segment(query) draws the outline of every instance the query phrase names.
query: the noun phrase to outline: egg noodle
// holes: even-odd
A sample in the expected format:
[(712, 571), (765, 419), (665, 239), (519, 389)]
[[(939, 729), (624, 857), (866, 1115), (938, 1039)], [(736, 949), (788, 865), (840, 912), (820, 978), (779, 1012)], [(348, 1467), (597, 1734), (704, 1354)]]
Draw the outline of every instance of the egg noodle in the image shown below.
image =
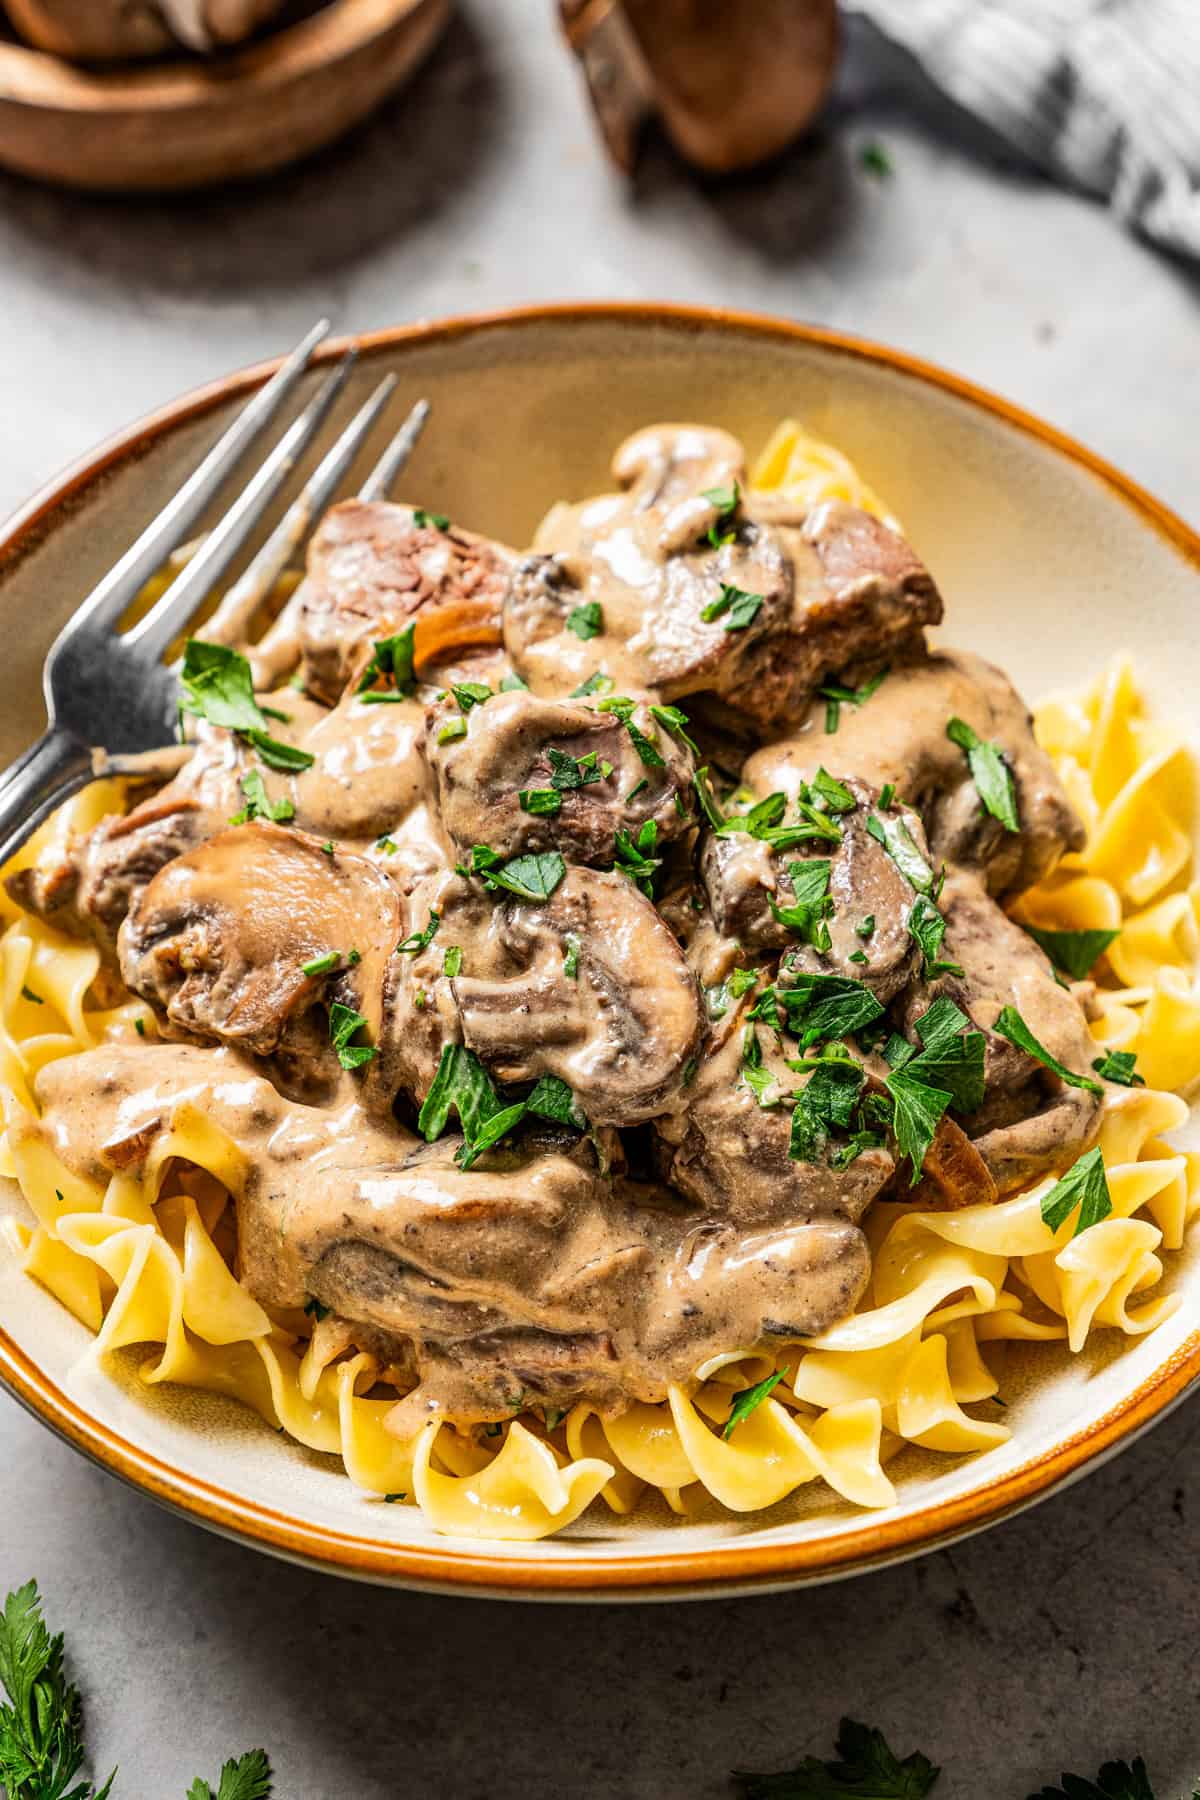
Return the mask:
[[(133, 1346), (156, 1346), (139, 1371), (148, 1385), (172, 1382), (234, 1396), (307, 1448), (338, 1457), (364, 1494), (417, 1503), (437, 1532), (491, 1539), (537, 1539), (571, 1524), (599, 1495), (615, 1513), (628, 1513), (651, 1487), (681, 1514), (712, 1498), (737, 1513), (752, 1513), (819, 1479), (858, 1507), (888, 1507), (896, 1496), (885, 1466), (906, 1441), (950, 1455), (988, 1450), (1011, 1436), (999, 1418), (965, 1411), (999, 1392), (985, 1352), (1005, 1340), (1061, 1340), (1076, 1353), (1100, 1327), (1135, 1336), (1155, 1328), (1180, 1302), (1161, 1290), (1162, 1251), (1178, 1250), (1200, 1202), (1200, 1157), (1163, 1141), (1189, 1114), (1179, 1094), (1200, 1078), (1200, 884), (1192, 884), (1193, 759), (1186, 746), (1146, 715), (1128, 663), (1118, 659), (1088, 693), (1041, 706), (1035, 726), (1088, 830), (1087, 846), (1018, 903), (1019, 920), (1048, 930), (1120, 930), (1096, 971), (1092, 1026), (1098, 1049), (1133, 1051), (1146, 1085), (1109, 1090), (1099, 1137), (1112, 1203), (1111, 1214), (1072, 1238), (1070, 1219), (1055, 1233), (1041, 1219), (1040, 1201), (1054, 1178), (992, 1205), (945, 1212), (879, 1202), (866, 1219), (874, 1270), (859, 1310), (804, 1346), (790, 1346), (775, 1360), (735, 1348), (697, 1369), (694, 1388), (605, 1420), (583, 1403), (549, 1429), (540, 1414), (466, 1432), (431, 1421), (408, 1443), (384, 1428), (396, 1392), (378, 1387), (375, 1360), (350, 1348), (336, 1319), (316, 1324), (302, 1314), (269, 1316), (236, 1279), (234, 1207), (247, 1167), (240, 1146), (191, 1106), (176, 1106), (139, 1176), (118, 1172), (101, 1188), (64, 1167), (39, 1132), (32, 1080), (49, 1061), (156, 1030), (150, 1011), (114, 985), (95, 948), (59, 934), (0, 892), (0, 1079), (9, 1093), (0, 1169), (17, 1180), (37, 1223), (8, 1222), (23, 1267), (94, 1333), (96, 1358)], [(773, 435), (751, 484), (811, 503), (840, 497), (891, 520), (843, 454), (787, 422)], [(59, 811), (14, 863), (21, 867), (124, 805), (117, 784), (99, 783)], [(724, 1437), (735, 1395), (779, 1372), (770, 1395)]]

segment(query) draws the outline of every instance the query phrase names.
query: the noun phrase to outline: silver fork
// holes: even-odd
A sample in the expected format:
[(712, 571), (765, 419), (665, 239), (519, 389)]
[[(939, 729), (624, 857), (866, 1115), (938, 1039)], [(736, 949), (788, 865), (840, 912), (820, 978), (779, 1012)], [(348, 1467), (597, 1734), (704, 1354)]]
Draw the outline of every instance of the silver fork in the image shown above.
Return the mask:
[[(139, 621), (122, 635), (115, 629), (132, 600), (183, 543), (244, 452), (279, 412), (330, 326), (321, 320), (246, 405), (187, 481), (75, 612), (50, 649), (42, 678), (49, 725), (41, 737), (0, 775), (0, 864), (8, 859), (56, 807), (95, 778), (138, 772), (147, 754), (175, 743), (180, 692), (178, 670), (163, 663), (163, 656), (225, 573), (318, 432), (357, 359), (353, 348), (336, 365), (178, 575)], [(227, 643), (244, 637), (258, 606), (319, 521), (393, 392), (397, 378), (389, 375), (377, 386), (323, 458), (301, 492), (205, 627), (206, 638)], [(361, 498), (383, 498), (414, 447), (430, 410), (423, 400), (415, 405), (360, 489)]]

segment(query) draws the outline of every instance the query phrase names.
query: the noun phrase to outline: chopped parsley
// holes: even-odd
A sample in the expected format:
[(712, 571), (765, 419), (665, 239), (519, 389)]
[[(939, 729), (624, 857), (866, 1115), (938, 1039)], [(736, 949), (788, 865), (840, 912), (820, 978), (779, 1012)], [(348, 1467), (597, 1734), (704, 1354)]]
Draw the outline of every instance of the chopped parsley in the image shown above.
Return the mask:
[(473, 846), (471, 873), (480, 875), (489, 890), (503, 889), (521, 899), (533, 902), (544, 901), (550, 897), (565, 877), (566, 867), (564, 859), (558, 851), (537, 854), (525, 853), (504, 861), (485, 846)]
[(563, 962), (563, 972), (565, 977), (569, 979), (577, 979), (578, 974), (581, 943), (576, 935), (567, 932), (564, 936), (564, 941), (567, 947)]
[(1055, 967), (1076, 981), (1085, 979), (1096, 962), (1120, 934), (1119, 929), (1067, 931), (1047, 930), (1024, 923), (1023, 930), (1040, 946)]
[(878, 804), (881, 811), (889, 810), (895, 798), (896, 791), (894, 783), (889, 782), (884, 784), (880, 791)]
[(880, 144), (874, 141), (869, 141), (861, 146), (859, 153), (859, 161), (864, 170), (881, 180), (890, 178), (893, 173), (893, 164), (889, 152)]
[(43, 997), (38, 994), (26, 985), (22, 985), (20, 990), (21, 996), (31, 1003), (38, 1005), (44, 1004)]
[(840, 814), (854, 810), (857, 804), (853, 795), (845, 785), (830, 776), (823, 766), (818, 768), (810, 786), (811, 792), (818, 796), (826, 811), (835, 814)]
[(332, 1309), (311, 1295), (306, 1301), (303, 1308), (304, 1313), (318, 1322), (323, 1320), (330, 1315)]
[(1040, 1210), (1043, 1221), (1052, 1231), (1057, 1231), (1078, 1207), (1073, 1237), (1109, 1216), (1113, 1208), (1100, 1148), (1096, 1146), (1082, 1156), (1062, 1178), (1042, 1197)]
[(566, 621), (566, 628), (575, 634), (581, 641), (587, 641), (601, 634), (604, 630), (602, 605), (594, 600), (576, 605), (568, 615)]
[(961, 718), (954, 717), (947, 723), (946, 736), (966, 754), (971, 774), (984, 809), (1001, 823), (1005, 830), (1015, 834), (1020, 829), (1015, 786), (1012, 770), (997, 743), (985, 741)]
[(560, 791), (570, 791), (600, 781), (602, 777), (596, 752), (590, 752), (582, 758), (576, 758), (551, 745), (547, 752), (551, 772), (549, 777), (551, 788)]
[(329, 1011), (329, 1038), (343, 1069), (353, 1071), (373, 1059), (378, 1053), (374, 1046), (361, 1044), (356, 1045), (351, 1042), (360, 1029), (366, 1028), (367, 1020), (360, 1013), (335, 1001)]
[(396, 842), (390, 835), (384, 835), (377, 840), (375, 847), (387, 855), (391, 855), (397, 853), (398, 847)]
[(931, 980), (942, 974), (964, 975), (963, 967), (955, 963), (938, 959), (947, 926), (945, 918), (927, 895), (919, 893), (910, 910), (906, 922), (907, 930), (921, 949), (923, 960), (923, 975), (926, 980)]
[(693, 784), (701, 810), (711, 827), (720, 832), (726, 821), (712, 789), (709, 769), (706, 765), (696, 770), (693, 780)]
[(652, 854), (657, 847), (658, 829), (656, 821), (651, 819), (643, 822), (635, 839), (625, 828), (617, 828), (615, 835), (615, 868), (627, 875), (647, 898), (654, 899), (654, 877), (661, 864), (662, 859)]
[(210, 724), (233, 730), (252, 746), (270, 767), (286, 771), (302, 770), (312, 765), (314, 755), (274, 739), (266, 729), (265, 715), (254, 696), (250, 666), (245, 656), (225, 646), (188, 639), (180, 679), (187, 697), (181, 704), (183, 709), (207, 720)]
[(364, 694), (378, 679), (390, 680), (397, 694), (407, 696), (415, 690), (414, 652), (415, 622), (406, 625), (400, 633), (374, 642), (373, 653), (359, 681), (357, 694)]
[(723, 1439), (728, 1440), (736, 1427), (753, 1413), (761, 1403), (765, 1401), (783, 1378), (785, 1370), (777, 1370), (753, 1387), (734, 1394), (730, 1413), (722, 1431)]
[(627, 805), (633, 801), (643, 790), (648, 789), (649, 785), (648, 779), (643, 777), (634, 785), (624, 797), (623, 804)]
[(1010, 1005), (1006, 1005), (995, 1022), (993, 1030), (1048, 1068), (1067, 1084), (1100, 1095), (1103, 1091), (1100, 1083), (1087, 1076), (1077, 1074), (1066, 1068), (1035, 1036), (1018, 1011)]
[(452, 1111), (457, 1112), (465, 1141), (454, 1156), (462, 1170), (469, 1170), (479, 1158), (530, 1114), (583, 1131), (589, 1126), (568, 1085), (555, 1075), (542, 1076), (525, 1100), (505, 1104), (500, 1099), (489, 1075), (473, 1052), (458, 1044), (444, 1045), (437, 1072), (418, 1116), (418, 1128), (430, 1143), (443, 1134)]
[(546, 788), (519, 790), (518, 798), (521, 808), (532, 815), (554, 815), (560, 811), (562, 804), (562, 794), (554, 787)]
[(396, 946), (395, 954), (417, 954), (426, 949), (436, 936), (440, 923), (440, 915), (436, 909), (431, 908), (427, 924), (423, 931), (412, 933)]
[(292, 819), (296, 812), (291, 801), (285, 798), (273, 803), (268, 796), (262, 774), (258, 769), (251, 769), (241, 778), (240, 787), (246, 803), (243, 809), (231, 817), (229, 822), (232, 827), (257, 818), (263, 818), (279, 823)]
[(876, 918), (873, 913), (865, 916), (854, 928), (857, 935), (865, 941), (870, 939), (876, 928)]
[(843, 704), (852, 704), (859, 707), (872, 697), (889, 673), (890, 667), (886, 666), (873, 677), (857, 689), (850, 688), (843, 684), (829, 683), (818, 688), (819, 695), (826, 699), (825, 732), (831, 735), (837, 732), (840, 721), (840, 709)]
[(713, 548), (719, 548), (732, 541), (736, 535), (734, 519), (740, 500), (740, 489), (736, 479), (727, 486), (702, 491), (701, 497), (709, 502), (717, 511), (718, 517), (705, 535), (707, 541)]
[(794, 978), (794, 985), (768, 990), (786, 1011), (789, 1029), (806, 1047), (817, 1042), (844, 1037), (873, 1024), (883, 1016), (884, 1009), (870, 989), (854, 978), (800, 971)]
[(460, 714), (443, 725), (438, 734), (437, 740), (438, 746), (450, 743), (467, 736), (468, 732), (468, 723), (466, 717)]
[(483, 704), (493, 696), (492, 689), (488, 684), (476, 682), (451, 684), (451, 691), (461, 710), (464, 714), (469, 712), (474, 706)]
[(899, 1151), (911, 1162), (911, 1186), (919, 1180), (923, 1163), (945, 1111), (952, 1106), (960, 1112), (976, 1111), (984, 1099), (984, 1033), (968, 1028), (969, 1020), (947, 997), (940, 997), (915, 1023), (922, 1047), (918, 1050), (899, 1037), (890, 1038), (884, 1055), (892, 1068), (884, 1083), (894, 1103), (893, 1129)]
[(798, 934), (803, 942), (810, 944), (820, 952), (828, 952), (832, 945), (827, 920), (834, 907), (829, 892), (831, 862), (827, 859), (811, 859), (804, 862), (793, 862), (787, 866), (795, 901), (792, 905), (781, 906), (772, 899), (771, 910), (776, 921)]
[(146, 1031), (144, 1018), (140, 1017), (135, 1017), (133, 1022), (135, 1030), (140, 1037), (145, 1037)]
[(463, 958), (463, 952), (461, 947), (456, 945), (446, 946), (443, 956), (443, 974), (448, 978), (452, 979), (458, 976), (461, 971)]
[(741, 1080), (753, 1091), (759, 1107), (772, 1108), (780, 1103), (781, 1097), (776, 1090), (776, 1079), (772, 1072), (763, 1065), (761, 1045), (755, 1028), (751, 1023), (744, 1028), (740, 1072)]
[(1136, 1058), (1135, 1053), (1117, 1050), (1109, 1050), (1104, 1056), (1093, 1061), (1092, 1067), (1103, 1079), (1128, 1087), (1145, 1085), (1144, 1078), (1135, 1072)]
[(920, 894), (931, 895), (935, 885), (934, 873), (919, 848), (903, 818), (881, 818), (872, 812), (867, 819), (867, 830), (885, 849), (909, 884)]
[(499, 692), (528, 691), (528, 685), (519, 674), (514, 671), (510, 671), (499, 680)]
[(719, 597), (706, 604), (702, 609), (701, 617), (704, 622), (710, 623), (728, 614), (723, 629), (730, 631), (744, 629), (754, 622), (764, 603), (764, 595), (749, 592), (729, 583), (721, 582)]
[(606, 694), (610, 693), (614, 685), (613, 679), (602, 671), (596, 671), (571, 692), (571, 697), (585, 697), (595, 694)]
[(413, 509), (413, 524), (419, 528), (432, 527), (443, 532), (449, 529), (450, 521), (448, 515), (432, 512), (420, 507)]
[(687, 732), (689, 717), (680, 709), (672, 705), (652, 704), (649, 708), (652, 717), (668, 731), (679, 738), (696, 757), (701, 753), (697, 745)]
[(813, 1162), (821, 1160), (833, 1129), (848, 1131), (851, 1127), (866, 1078), (863, 1066), (849, 1055), (829, 1055), (816, 1061), (793, 1109), (788, 1155), (792, 1161)]
[(339, 951), (332, 950), (322, 955), (301, 965), (301, 973), (307, 977), (314, 977), (322, 975), (331, 971), (339, 965), (341, 958)]

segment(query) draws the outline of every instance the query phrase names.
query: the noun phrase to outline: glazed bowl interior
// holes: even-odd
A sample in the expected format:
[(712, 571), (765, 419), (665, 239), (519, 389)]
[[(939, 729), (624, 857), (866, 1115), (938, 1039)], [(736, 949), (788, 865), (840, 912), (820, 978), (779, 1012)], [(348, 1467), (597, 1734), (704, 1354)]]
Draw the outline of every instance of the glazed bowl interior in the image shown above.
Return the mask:
[[(937, 578), (947, 605), (941, 638), (999, 661), (1029, 698), (1091, 680), (1116, 651), (1130, 650), (1155, 711), (1190, 735), (1200, 671), (1200, 542), (1152, 501), (1062, 439), (957, 382), (894, 355), (801, 328), (703, 313), (616, 307), (567, 308), (383, 333), (369, 340), (341, 409), (346, 417), (385, 372), (399, 376), (396, 411), (426, 394), (434, 414), (404, 484), (404, 496), (520, 546), (553, 499), (604, 490), (611, 449), (632, 429), (659, 419), (697, 419), (729, 428), (755, 453), (779, 418), (793, 414), (846, 451), (896, 512)], [(699, 1594), (827, 1578), (904, 1555), (987, 1525), (1077, 1475), (1136, 1434), (1186, 1391), (1200, 1369), (1200, 1261), (1189, 1249), (1169, 1259), (1167, 1283), (1183, 1296), (1179, 1312), (1143, 1339), (1102, 1334), (1097, 1348), (1073, 1359), (1054, 1345), (1014, 1348), (1005, 1379), (1012, 1442), (982, 1457), (953, 1459), (909, 1449), (891, 1468), (900, 1496), (891, 1511), (868, 1515), (811, 1486), (761, 1516), (734, 1518), (716, 1507), (695, 1519), (675, 1520), (659, 1502), (619, 1520), (598, 1504), (562, 1537), (527, 1545), (492, 1545), (437, 1538), (414, 1508), (383, 1505), (356, 1492), (335, 1463), (284, 1440), (234, 1404), (201, 1394), (138, 1385), (135, 1354), (101, 1369), (88, 1361), (89, 1335), (47, 1295), (0, 1258), (0, 1377), (46, 1421), (127, 1480), (209, 1524), (279, 1552), (368, 1579), (540, 1597)], [(56, 628), (200, 457), (261, 370), (190, 397), (104, 449), (30, 506), (0, 539), (0, 627), (6, 651), (0, 759), (7, 762), (41, 726), (40, 663)]]

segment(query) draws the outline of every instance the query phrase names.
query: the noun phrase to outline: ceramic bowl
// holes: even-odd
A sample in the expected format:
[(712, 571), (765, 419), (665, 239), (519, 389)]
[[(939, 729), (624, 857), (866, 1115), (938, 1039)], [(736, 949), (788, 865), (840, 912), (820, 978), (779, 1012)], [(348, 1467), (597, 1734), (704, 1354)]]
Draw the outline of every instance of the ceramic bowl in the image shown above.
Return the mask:
[[(612, 447), (633, 428), (661, 418), (697, 418), (730, 428), (755, 453), (778, 418), (794, 414), (845, 449), (900, 515), (948, 602), (943, 638), (999, 660), (1029, 696), (1092, 678), (1114, 651), (1130, 648), (1157, 708), (1187, 731), (1200, 676), (1200, 538), (1133, 484), (1052, 429), (953, 377), (889, 350), (791, 324), (713, 312), (633, 305), (550, 308), (396, 329), (365, 338), (346, 413), (385, 371), (399, 376), (398, 408), (426, 393), (434, 410), (405, 492), (481, 530), (522, 544), (551, 500), (603, 489)], [(1070, 1359), (1055, 1346), (1030, 1346), (1014, 1357), (1006, 1383), (1012, 1442), (983, 1457), (954, 1459), (908, 1450), (892, 1467), (900, 1497), (892, 1510), (868, 1515), (809, 1488), (761, 1516), (674, 1519), (657, 1503), (624, 1520), (597, 1506), (562, 1537), (524, 1546), (440, 1539), (409, 1506), (386, 1506), (359, 1495), (332, 1460), (305, 1453), (235, 1405), (204, 1394), (139, 1387), (135, 1357), (101, 1371), (86, 1363), (87, 1332), (5, 1258), (0, 1263), (0, 1379), (49, 1427), (118, 1476), (204, 1525), (280, 1555), (370, 1581), (522, 1598), (668, 1598), (786, 1587), (876, 1567), (992, 1525), (1092, 1469), (1177, 1404), (1200, 1375), (1200, 1259), (1188, 1250), (1171, 1258), (1167, 1279), (1184, 1303), (1163, 1326), (1140, 1340), (1101, 1334), (1096, 1352)], [(0, 631), (6, 645), (0, 764), (39, 730), (41, 659), (58, 625), (190, 469), (242, 397), (268, 373), (260, 367), (183, 398), (104, 446), (33, 501), (0, 535)]]

